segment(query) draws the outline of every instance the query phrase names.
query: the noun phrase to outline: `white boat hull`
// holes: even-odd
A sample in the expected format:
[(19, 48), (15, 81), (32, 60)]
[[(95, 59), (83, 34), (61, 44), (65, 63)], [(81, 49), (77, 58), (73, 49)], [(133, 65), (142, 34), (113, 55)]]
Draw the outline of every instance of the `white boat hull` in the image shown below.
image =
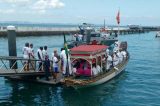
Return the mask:
[(107, 76), (99, 80), (88, 85), (89, 86), (93, 86), (97, 85), (102, 84), (110, 80), (120, 74), (124, 69), (125, 68), (123, 68), (119, 70), (114, 72)]

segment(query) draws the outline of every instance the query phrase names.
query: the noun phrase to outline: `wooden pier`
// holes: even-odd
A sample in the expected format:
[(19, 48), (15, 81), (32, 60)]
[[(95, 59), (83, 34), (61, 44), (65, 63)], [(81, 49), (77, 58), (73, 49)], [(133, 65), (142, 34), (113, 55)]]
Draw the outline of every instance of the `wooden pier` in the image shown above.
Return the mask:
[[(47, 36), (51, 35), (49, 36), (58, 35), (62, 35), (63, 33), (68, 34), (74, 34), (79, 32), (81, 30), (77, 27), (61, 28), (49, 28), (41, 27), (43, 28), (39, 27), (24, 27), (26, 28), (21, 27), (17, 27), (16, 30), (17, 36), (46, 36), (47, 34)], [(120, 32), (119, 30), (120, 35), (130, 34), (143, 33), (151, 31), (159, 31), (160, 29), (159, 27), (149, 27), (133, 28), (128, 28), (130, 27), (126, 28), (120, 29)], [(0, 37), (6, 37), (7, 35), (7, 30), (5, 29), (0, 29)], [(111, 28), (109, 29), (108, 30), (108, 31), (110, 34), (114, 34), (118, 33), (118, 28)]]
[[(50, 74), (51, 74), (48, 81), (47, 79), (46, 81), (45, 77), (45, 73), (44, 70), (40, 71), (39, 70), (35, 65), (34, 69), (33, 67), (31, 67), (33, 65), (30, 65), (30, 68), (31, 69), (27, 70), (24, 69), (26, 64), (24, 64), (24, 61), (28, 61), (29, 62), (28, 64), (31, 64), (33, 62), (37, 62), (41, 60), (31, 59), (25, 59), (21, 57), (7, 56), (0, 56), (0, 77), (5, 77), (9, 79), (15, 80), (28, 81), (40, 83), (46, 84), (53, 85), (59, 84), (63, 82), (63, 76), (61, 72), (58, 73), (56, 81), (55, 79), (53, 79), (51, 71)], [(9, 66), (9, 61), (13, 61), (14, 59), (15, 63), (14, 62), (13, 66)], [(18, 64), (19, 67), (16, 70), (14, 67), (15, 64)]]

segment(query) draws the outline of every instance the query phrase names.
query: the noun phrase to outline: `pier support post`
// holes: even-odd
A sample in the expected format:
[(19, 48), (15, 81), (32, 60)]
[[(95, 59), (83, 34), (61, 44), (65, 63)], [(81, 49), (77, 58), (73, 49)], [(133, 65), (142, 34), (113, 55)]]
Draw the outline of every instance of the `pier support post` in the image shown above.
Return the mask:
[[(8, 45), (9, 56), (17, 56), (16, 45), (16, 28), (13, 26), (8, 26), (7, 29)], [(15, 64), (16, 60), (11, 60), (9, 61), (10, 69), (12, 66), (13, 69), (17, 69), (18, 65), (17, 67), (17, 63), (16, 62)]]
[(86, 41), (88, 45), (90, 43), (91, 35), (91, 29), (89, 27), (87, 30), (86, 28), (86, 34), (87, 38)]

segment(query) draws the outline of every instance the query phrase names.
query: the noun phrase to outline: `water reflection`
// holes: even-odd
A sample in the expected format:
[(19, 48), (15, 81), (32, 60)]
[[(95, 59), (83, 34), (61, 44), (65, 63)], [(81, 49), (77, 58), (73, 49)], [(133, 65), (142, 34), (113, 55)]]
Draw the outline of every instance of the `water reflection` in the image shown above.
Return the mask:
[(5, 80), (5, 84), (10, 88), (9, 94), (5, 96), (7, 97), (6, 101), (8, 102), (3, 102), (1, 101), (0, 105), (7, 106), (20, 106), (18, 105), (24, 106), (22, 105), (31, 106), (31, 105), (34, 106), (40, 105), (45, 106), (65, 106), (63, 105), (70, 106), (85, 106), (83, 105), (92, 106), (97, 106), (102, 105), (103, 102), (101, 101), (105, 101), (108, 96), (108, 98), (112, 97), (119, 87), (122, 80), (125, 80), (126, 74), (122, 72), (122, 76), (120, 76), (113, 80), (107, 83), (94, 87), (78, 90), (72, 89), (74, 88), (69, 88), (62, 86), (53, 86), (37, 84), (36, 83), (13, 81), (9, 80)]
[(122, 80), (125, 80), (126, 76), (126, 74), (124, 73), (122, 73), (122, 76), (120, 76), (115, 79), (114, 79), (107, 83), (97, 86), (89, 88), (88, 88), (77, 90), (69, 88), (64, 88), (63, 92), (62, 90), (62, 95), (64, 100), (66, 104), (66, 105), (73, 106), (98, 106), (103, 105), (104, 101), (108, 98), (112, 97), (113, 94), (117, 92), (117, 91), (121, 85), (120, 84)]

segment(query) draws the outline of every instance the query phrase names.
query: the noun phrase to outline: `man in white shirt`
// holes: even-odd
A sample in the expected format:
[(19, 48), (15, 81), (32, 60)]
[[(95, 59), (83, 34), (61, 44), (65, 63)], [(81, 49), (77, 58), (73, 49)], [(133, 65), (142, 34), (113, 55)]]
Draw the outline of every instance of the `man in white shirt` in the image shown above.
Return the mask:
[(118, 51), (119, 49), (120, 42), (116, 41), (114, 44), (114, 48), (113, 51)]
[(98, 73), (96, 68), (96, 64), (93, 64), (92, 67), (92, 72), (95, 77)]
[(66, 70), (67, 62), (67, 58), (64, 48), (61, 48), (60, 59), (61, 57), (62, 63), (62, 69), (64, 76), (66, 74)]
[[(30, 59), (34, 59), (35, 58), (34, 53), (33, 44), (30, 44), (29, 49), (29, 57)], [(29, 69), (35, 69), (36, 66), (35, 61), (30, 61), (29, 67), (31, 68)]]
[(79, 41), (82, 41), (83, 37), (83, 35), (82, 34), (78, 34)]
[[(22, 52), (23, 50), (23, 58), (25, 59), (29, 59), (29, 43), (25, 43), (25, 48), (24, 46)], [(24, 66), (24, 71), (29, 71), (29, 65), (28, 60), (25, 60), (24, 62), (25, 68)]]
[(123, 59), (126, 59), (127, 55), (126, 51), (122, 51), (121, 54), (122, 52)]
[(119, 62), (122, 62), (123, 60), (123, 56), (121, 50), (119, 50), (117, 54), (118, 58), (119, 58)]
[(112, 61), (113, 61), (111, 56), (109, 55), (107, 55), (107, 60), (106, 67), (107, 65), (106, 69), (109, 70), (110, 69), (112, 65)]
[(47, 48), (47, 46), (44, 46), (44, 48), (42, 52), (43, 54), (43, 59), (48, 55)]
[(100, 71), (101, 73), (101, 68), (99, 64), (98, 66), (97, 64), (96, 69), (99, 75)]
[(30, 44), (29, 49), (29, 56), (31, 59), (35, 58), (34, 53), (33, 44)]
[(29, 43), (25, 43), (25, 48), (24, 46), (22, 52), (23, 50), (23, 58), (28, 59), (29, 59)]
[(40, 47), (37, 51), (38, 59), (40, 60), (39, 63), (39, 71), (42, 71), (42, 62), (44, 59), (43, 52), (42, 54), (43, 48), (44, 47)]

